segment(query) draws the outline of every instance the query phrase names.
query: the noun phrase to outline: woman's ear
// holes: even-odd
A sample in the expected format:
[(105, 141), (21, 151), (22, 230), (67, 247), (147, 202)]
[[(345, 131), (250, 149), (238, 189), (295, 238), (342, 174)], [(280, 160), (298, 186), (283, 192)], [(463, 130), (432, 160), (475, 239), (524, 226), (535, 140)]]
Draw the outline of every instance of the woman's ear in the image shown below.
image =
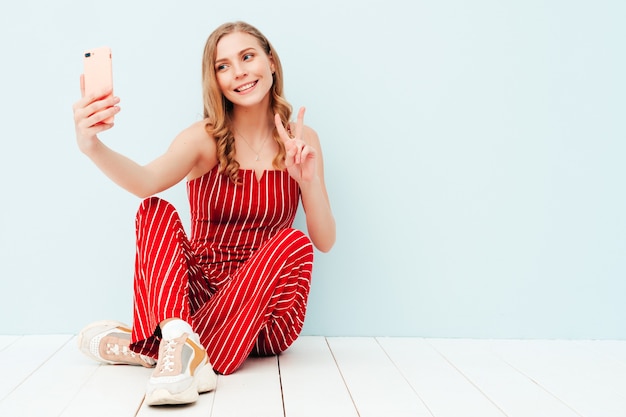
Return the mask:
[(271, 50), (268, 56), (270, 64), (271, 73), (274, 74), (276, 70), (276, 68), (273, 56)]

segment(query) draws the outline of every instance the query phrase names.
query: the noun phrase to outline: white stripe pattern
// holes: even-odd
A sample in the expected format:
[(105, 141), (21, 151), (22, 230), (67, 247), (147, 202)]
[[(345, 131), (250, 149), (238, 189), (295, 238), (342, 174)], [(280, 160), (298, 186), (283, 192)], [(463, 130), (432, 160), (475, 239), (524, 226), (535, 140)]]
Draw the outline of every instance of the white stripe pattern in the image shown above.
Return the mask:
[(258, 180), (253, 170), (239, 170), (243, 185), (236, 185), (215, 168), (203, 176), (188, 182), (187, 186), (191, 212), (191, 239), (187, 238), (174, 206), (154, 196), (144, 201), (137, 214), (137, 255), (135, 277), (135, 310), (133, 330), (133, 350), (155, 357), (158, 347), (159, 339), (158, 324), (166, 318), (178, 317), (191, 323), (199, 334), (215, 369), (224, 374), (234, 372), (251, 352), (264, 355), (278, 353), (286, 349), (297, 337), (303, 324), (311, 278), (313, 251), (310, 239), (303, 233), (292, 228), (300, 197), (298, 185), (285, 171), (268, 170)]

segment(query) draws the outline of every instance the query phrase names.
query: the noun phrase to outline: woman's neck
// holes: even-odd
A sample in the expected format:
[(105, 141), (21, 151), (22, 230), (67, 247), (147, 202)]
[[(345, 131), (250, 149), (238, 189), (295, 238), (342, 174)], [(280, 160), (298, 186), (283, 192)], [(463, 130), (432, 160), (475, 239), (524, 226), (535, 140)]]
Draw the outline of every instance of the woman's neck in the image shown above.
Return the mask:
[(273, 118), (268, 109), (267, 106), (259, 106), (255, 108), (241, 108), (237, 107), (233, 109), (232, 120), (233, 133), (241, 135), (247, 140), (252, 143), (263, 141), (273, 129)]

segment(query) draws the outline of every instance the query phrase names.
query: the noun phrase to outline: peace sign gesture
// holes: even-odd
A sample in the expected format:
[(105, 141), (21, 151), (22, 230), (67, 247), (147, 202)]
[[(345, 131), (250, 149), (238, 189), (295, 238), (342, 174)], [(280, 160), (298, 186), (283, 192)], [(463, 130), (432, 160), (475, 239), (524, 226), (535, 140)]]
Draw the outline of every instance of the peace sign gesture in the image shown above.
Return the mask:
[(278, 133), (284, 144), (286, 153), (285, 158), (285, 165), (291, 177), (295, 179), (298, 183), (304, 182), (308, 182), (314, 179), (316, 175), (316, 149), (307, 144), (303, 141), (304, 121), (305, 107), (300, 107), (298, 114), (294, 137), (290, 137), (289, 133), (286, 131), (278, 114), (275, 115), (275, 123)]

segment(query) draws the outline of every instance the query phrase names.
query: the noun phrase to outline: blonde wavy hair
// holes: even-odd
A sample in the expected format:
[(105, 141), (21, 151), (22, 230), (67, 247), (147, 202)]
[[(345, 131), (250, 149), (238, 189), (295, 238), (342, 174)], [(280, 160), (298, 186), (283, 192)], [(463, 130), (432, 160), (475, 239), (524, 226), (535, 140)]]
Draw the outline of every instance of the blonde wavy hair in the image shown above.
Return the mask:
[[(247, 33), (255, 37), (268, 57), (272, 57), (275, 65), (275, 71), (273, 75), (273, 84), (269, 92), (270, 96), (270, 109), (272, 114), (279, 114), (284, 126), (287, 128), (292, 114), (292, 107), (284, 97), (283, 88), (283, 72), (279, 57), (267, 38), (257, 29), (250, 24), (240, 21), (224, 23), (212, 32), (205, 43), (202, 65), (202, 81), (204, 112), (204, 117), (207, 121), (205, 128), (210, 135), (216, 140), (219, 172), (225, 174), (236, 184), (240, 184), (239, 171), (240, 165), (235, 159), (235, 140), (232, 127), (232, 103), (224, 97), (218, 85), (215, 65), (216, 61), (217, 44), (223, 36), (237, 32)], [(274, 169), (284, 169), (285, 146), (279, 136), (275, 126), (272, 133), (274, 141), (278, 144), (279, 150), (273, 160)]]

